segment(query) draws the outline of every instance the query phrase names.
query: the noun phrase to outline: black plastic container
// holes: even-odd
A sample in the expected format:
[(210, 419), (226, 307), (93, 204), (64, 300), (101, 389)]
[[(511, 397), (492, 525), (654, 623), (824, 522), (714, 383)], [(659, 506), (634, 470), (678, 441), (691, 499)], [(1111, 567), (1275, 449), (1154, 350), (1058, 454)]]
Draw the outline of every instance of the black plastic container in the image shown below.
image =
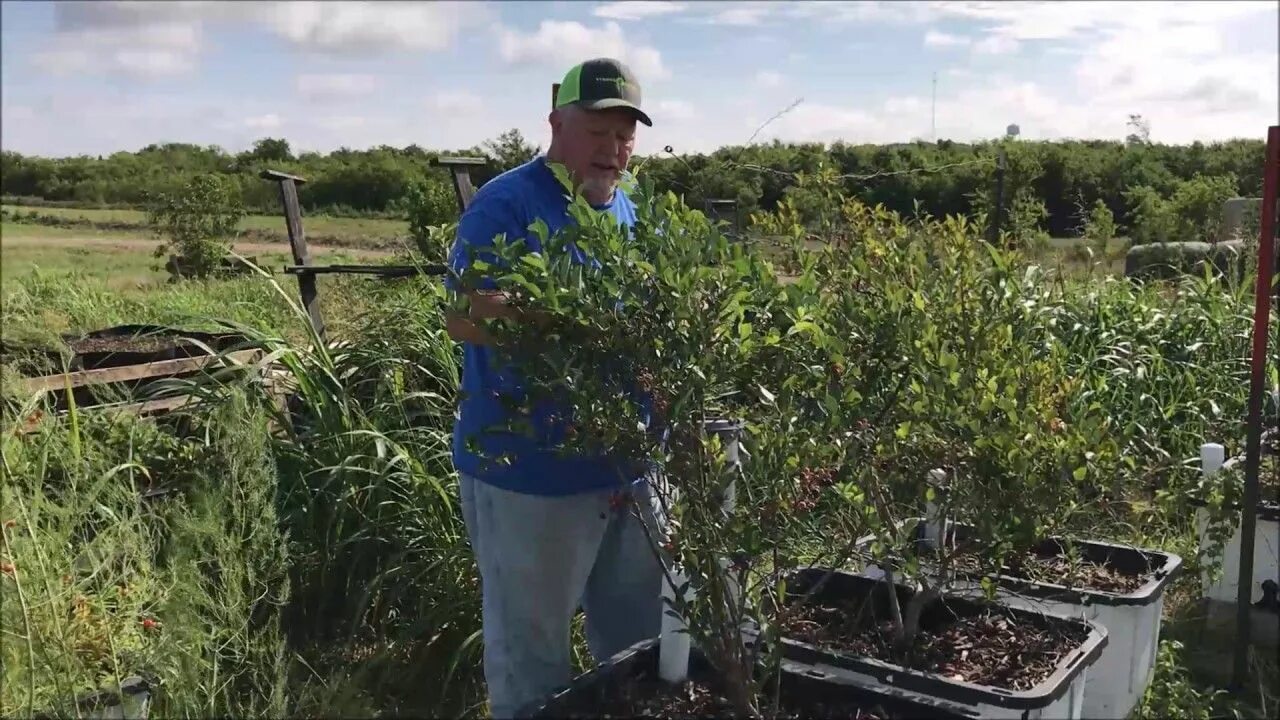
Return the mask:
[[(921, 615), (921, 629), (926, 630), (953, 617), (995, 609), (1022, 624), (1039, 627), (1073, 625), (1086, 629), (1088, 634), (1078, 647), (1068, 651), (1053, 673), (1031, 690), (1020, 691), (950, 679), (945, 676), (867, 657), (826, 650), (814, 645), (783, 637), (784, 656), (796, 662), (834, 667), (874, 678), (880, 682), (939, 701), (971, 706), (988, 705), (1018, 710), (1032, 711), (1046, 708), (1066, 694), (1078, 676), (1099, 658), (1107, 643), (1106, 629), (1084, 621), (986, 603), (975, 599), (946, 597), (925, 608)], [(793, 601), (797, 601), (830, 573), (824, 585), (812, 595), (810, 602), (869, 601), (869, 609), (878, 618), (890, 618), (888, 586), (886, 582), (841, 571), (814, 568), (796, 571), (787, 577), (787, 595)], [(915, 592), (902, 585), (893, 585), (903, 608)]]
[[(101, 329), (78, 335), (64, 336), (64, 340), (75, 353), (73, 360), (74, 368), (86, 370), (115, 367), (208, 355), (207, 346), (217, 354), (247, 343), (246, 337), (236, 333), (218, 333), (184, 330), (165, 326), (130, 324)], [(109, 339), (122, 341), (125, 349), (99, 350), (82, 347), (92, 340)], [(129, 340), (140, 341), (155, 341), (155, 347), (127, 348)]]
[[(824, 717), (815, 711), (821, 704), (834, 704), (845, 712), (829, 717), (852, 718), (849, 705), (853, 704), (872, 716), (884, 720), (901, 720), (921, 718), (936, 718), (940, 720), (969, 720), (979, 717), (971, 710), (959, 705), (931, 700), (893, 687), (875, 687), (852, 680), (838, 671), (784, 661), (781, 682), (781, 694), (802, 717)], [(603, 693), (613, 680), (631, 677), (658, 677), (659, 640), (655, 638), (641, 642), (580, 676), (545, 700), (527, 707), (519, 716), (541, 718), (591, 716), (571, 713), (591, 713), (590, 699), (584, 703), (583, 698), (601, 697), (594, 716), (617, 716), (618, 709), (607, 706)], [(690, 652), (689, 677), (697, 681), (709, 681), (714, 687), (713, 672), (705, 658), (695, 649)]]

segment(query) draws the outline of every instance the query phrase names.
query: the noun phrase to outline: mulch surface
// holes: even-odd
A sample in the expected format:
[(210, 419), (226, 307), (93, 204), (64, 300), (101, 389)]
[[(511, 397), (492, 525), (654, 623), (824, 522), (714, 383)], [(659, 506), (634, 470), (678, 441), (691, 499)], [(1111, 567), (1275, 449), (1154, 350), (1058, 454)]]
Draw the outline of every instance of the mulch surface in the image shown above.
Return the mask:
[(1069, 587), (1121, 594), (1131, 593), (1141, 588), (1149, 579), (1150, 573), (1145, 571), (1138, 574), (1128, 573), (1107, 564), (1084, 560), (1074, 562), (1063, 556), (1041, 556), (1031, 555), (1018, 567), (1009, 569), (1010, 575), (1017, 577), (1025, 577), (1030, 580), (1061, 585)]
[(922, 627), (911, 652), (903, 653), (893, 648), (893, 626), (887, 621), (877, 623), (854, 602), (846, 604), (816, 603), (797, 608), (782, 629), (786, 637), (832, 651), (871, 658), (941, 675), (953, 680), (1017, 691), (1030, 690), (1051, 675), (1062, 658), (1079, 647), (1087, 637), (1087, 630), (1073, 626), (1046, 627), (1019, 620), (996, 609), (985, 609), (978, 614), (951, 619), (937, 627)]

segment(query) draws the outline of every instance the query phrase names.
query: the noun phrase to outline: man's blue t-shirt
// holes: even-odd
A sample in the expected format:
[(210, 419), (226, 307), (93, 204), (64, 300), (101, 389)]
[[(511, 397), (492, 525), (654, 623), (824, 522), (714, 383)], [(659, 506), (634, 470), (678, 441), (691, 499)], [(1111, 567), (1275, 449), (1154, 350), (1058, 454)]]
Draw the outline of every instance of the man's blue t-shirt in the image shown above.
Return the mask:
[[(453, 459), (457, 471), (504, 489), (536, 495), (564, 495), (615, 486), (637, 478), (619, 475), (617, 465), (601, 457), (565, 457), (550, 445), (562, 439), (563, 428), (548, 419), (558, 410), (548, 404), (534, 409), (531, 419), (540, 439), (501, 430), (508, 415), (499, 398), (519, 394), (519, 381), (509, 369), (493, 367), (493, 353), (487, 348), (464, 342), (460, 406), (453, 438)], [(547, 166), (545, 157), (540, 156), (489, 181), (478, 190), (459, 222), (456, 239), (448, 263), (460, 275), (479, 248), (492, 245), (495, 237), (504, 233), (508, 241), (521, 237), (533, 251), (541, 250), (538, 238), (528, 228), (540, 218), (552, 234), (571, 222), (568, 194)], [(635, 222), (635, 206), (620, 188), (610, 203), (596, 208), (613, 214), (621, 224), (631, 227)], [(505, 463), (498, 460), (505, 453), (511, 460)], [(479, 452), (472, 451), (471, 444), (478, 446)]]

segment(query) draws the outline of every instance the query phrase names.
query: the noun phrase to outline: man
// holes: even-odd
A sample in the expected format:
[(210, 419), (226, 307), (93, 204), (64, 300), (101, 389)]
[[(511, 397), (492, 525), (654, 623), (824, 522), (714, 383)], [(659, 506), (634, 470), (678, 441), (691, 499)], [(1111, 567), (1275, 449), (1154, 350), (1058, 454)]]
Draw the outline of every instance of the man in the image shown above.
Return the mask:
[[(450, 317), (449, 334), (464, 345), (461, 402), (454, 435), (453, 458), (460, 475), (463, 513), (481, 576), (485, 674), (493, 717), (512, 717), (520, 708), (542, 698), (571, 679), (570, 623), (580, 604), (586, 612), (588, 644), (596, 660), (603, 660), (639, 641), (656, 636), (661, 626), (661, 569), (643, 526), (631, 512), (618, 510), (618, 490), (630, 492), (651, 528), (660, 521), (649, 485), (638, 477), (625, 484), (607, 458), (562, 456), (531, 438), (488, 430), (505, 419), (498, 396), (518, 389), (518, 381), (505, 369), (492, 367), (491, 339), (474, 320), (511, 313), (489, 281), (485, 287), (465, 289), (471, 296), (471, 318)], [(563, 164), (582, 196), (598, 211), (611, 213), (621, 225), (634, 225), (636, 209), (619, 184), (633, 151), (637, 121), (651, 127), (651, 119), (640, 109), (641, 89), (628, 68), (617, 60), (602, 58), (584, 62), (567, 71), (548, 119), (552, 137), (547, 153), (482, 185), (461, 218), (449, 265), (458, 273), (499, 234), (538, 244), (528, 226), (541, 219), (552, 233), (569, 223), (567, 194), (546, 163)], [(548, 422), (548, 409), (535, 412), (536, 427)], [(490, 461), (501, 453), (512, 457), (508, 465)]]

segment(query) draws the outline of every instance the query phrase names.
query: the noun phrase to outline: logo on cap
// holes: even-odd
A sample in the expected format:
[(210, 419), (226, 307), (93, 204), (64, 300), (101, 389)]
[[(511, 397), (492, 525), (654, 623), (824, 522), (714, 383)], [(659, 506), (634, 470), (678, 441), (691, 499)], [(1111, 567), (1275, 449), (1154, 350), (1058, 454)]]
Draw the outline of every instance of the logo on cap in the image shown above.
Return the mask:
[(607, 77), (597, 77), (597, 81), (605, 83), (611, 83), (615, 85), (617, 93), (620, 95), (624, 93), (627, 85), (628, 84), (626, 79), (621, 77), (615, 77), (611, 78)]

